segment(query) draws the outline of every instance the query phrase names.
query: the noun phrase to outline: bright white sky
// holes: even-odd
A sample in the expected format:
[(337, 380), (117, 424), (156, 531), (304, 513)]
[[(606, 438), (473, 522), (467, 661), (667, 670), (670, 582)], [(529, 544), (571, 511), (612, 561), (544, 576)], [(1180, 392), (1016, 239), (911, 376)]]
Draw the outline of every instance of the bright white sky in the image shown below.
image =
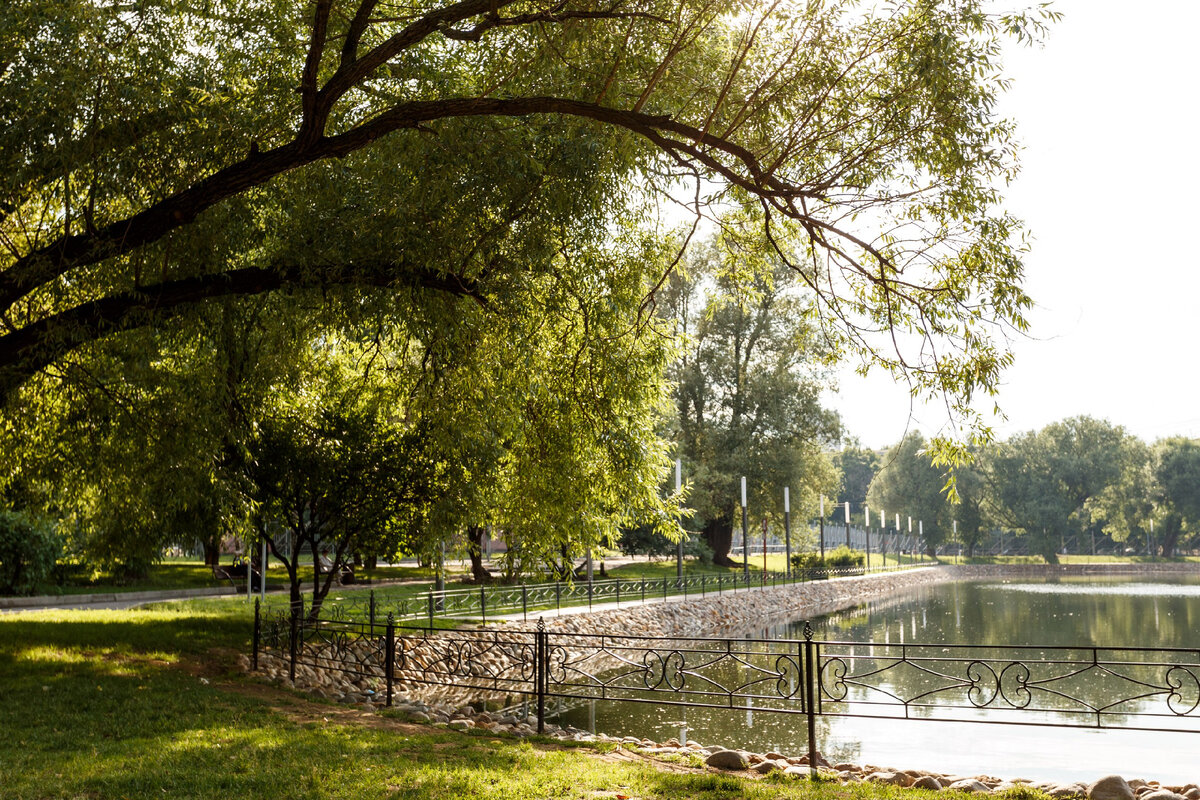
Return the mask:
[[(1065, 15), (1042, 49), (1011, 48), (1005, 63), (1015, 85), (1004, 101), (1003, 114), (1018, 121), (1023, 148), (1021, 177), (1007, 192), (1009, 211), (1026, 221), (1036, 240), (1028, 257), (1026, 287), (1037, 306), (1030, 312), (1031, 338), (1013, 343), (1017, 362), (1005, 376), (997, 399), (1009, 420), (992, 420), (1000, 438), (1079, 414), (1104, 418), (1149, 441), (1174, 434), (1200, 437), (1200, 361), (1193, 355), (1200, 338), (1200, 245), (1193, 237), (1200, 229), (1200, 74), (1195, 37), (1200, 27), (1200, 4), (1191, 0), (1056, 0), (1052, 6)], [(882, 375), (862, 379), (848, 372), (826, 401), (841, 413), (848, 432), (872, 448), (894, 444), (910, 426), (931, 437), (946, 425), (945, 409), (911, 409), (907, 392)]]

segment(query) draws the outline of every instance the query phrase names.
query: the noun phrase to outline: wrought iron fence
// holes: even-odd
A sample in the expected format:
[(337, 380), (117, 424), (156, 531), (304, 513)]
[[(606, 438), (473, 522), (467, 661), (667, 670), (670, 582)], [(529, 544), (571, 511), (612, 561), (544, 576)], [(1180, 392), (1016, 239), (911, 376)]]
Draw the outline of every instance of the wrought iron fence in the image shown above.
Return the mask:
[[(432, 629), (437, 619), (476, 620), (486, 624), (488, 618), (520, 614), (526, 622), (531, 614), (575, 606), (630, 603), (657, 599), (701, 597), (746, 589), (764, 589), (830, 578), (867, 575), (911, 569), (922, 564), (905, 564), (891, 566), (830, 568), (811, 570), (794, 570), (788, 573), (751, 571), (741, 573), (658, 578), (612, 578), (603, 580), (506, 585), (490, 585), (456, 589), (432, 590), (390, 602), (377, 601), (375, 590), (360, 596), (351, 595), (325, 601), (319, 610), (322, 618), (378, 624), (389, 615), (401, 622), (422, 620)], [(280, 610), (289, 608), (286, 598), (273, 598), (267, 607)], [(300, 603), (305, 608), (309, 608), (306, 596)]]
[(684, 638), (551, 633), (540, 619), (535, 630), (458, 630), (441, 632), (398, 626), (393, 616), (381, 624), (331, 620), (305, 621), (299, 614), (260, 613), (256, 605), (253, 668), (263, 652), (289, 660), (293, 680), (297, 662), (345, 673), (351, 681), (376, 680), (390, 705), (396, 685), (421, 684), (470, 689), (478, 699), (507, 703), (517, 696), (536, 701), (538, 729), (544, 731), (547, 699), (594, 700), (761, 711), (802, 716), (807, 728), (810, 763), (815, 763), (818, 746), (815, 721), (821, 717), (858, 717), (1066, 727), (1114, 728), (1200, 733), (1200, 649), (1167, 648), (1054, 647), (853, 642), (815, 639), (808, 623), (803, 639)]

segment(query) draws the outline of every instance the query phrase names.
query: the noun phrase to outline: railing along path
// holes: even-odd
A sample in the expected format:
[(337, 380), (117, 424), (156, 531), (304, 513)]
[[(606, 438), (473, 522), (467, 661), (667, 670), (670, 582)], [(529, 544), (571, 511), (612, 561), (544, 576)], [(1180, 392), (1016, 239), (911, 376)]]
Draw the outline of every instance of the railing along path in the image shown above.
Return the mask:
[(547, 699), (593, 700), (762, 711), (804, 717), (811, 764), (818, 749), (816, 720), (821, 717), (858, 717), (1001, 724), (1136, 729), (1200, 734), (1200, 649), (1129, 647), (1007, 646), (915, 643), (897, 644), (816, 639), (806, 622), (803, 639), (682, 638), (551, 632), (540, 619), (534, 630), (481, 629), (440, 631), (398, 626), (393, 616), (382, 624), (345, 618), (308, 620), (298, 613), (261, 613), (256, 605), (253, 668), (261, 657), (287, 659), (293, 681), (297, 663), (346, 674), (348, 681), (375, 680), (391, 704), (396, 685), (423, 684), (474, 690), (477, 697), (505, 704), (518, 696), (537, 701), (539, 731), (544, 730)]

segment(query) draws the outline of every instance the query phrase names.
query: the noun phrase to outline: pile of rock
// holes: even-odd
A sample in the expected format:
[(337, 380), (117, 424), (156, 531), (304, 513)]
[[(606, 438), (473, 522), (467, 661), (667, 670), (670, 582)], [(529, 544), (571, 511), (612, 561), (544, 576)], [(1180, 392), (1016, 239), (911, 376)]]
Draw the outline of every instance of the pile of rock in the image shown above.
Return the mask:
[(1086, 798), (1090, 800), (1200, 800), (1200, 787), (1193, 783), (1182, 785), (1163, 785), (1158, 782), (1124, 778), (1117, 775), (1107, 776), (1090, 784), (1076, 783), (1038, 782), (1024, 779), (1001, 779), (986, 775), (964, 776), (922, 770), (889, 768), (848, 763), (830, 765), (818, 753), (816, 767), (810, 766), (807, 754), (796, 757), (773, 752), (763, 754), (717, 746), (705, 746), (691, 740), (682, 743), (675, 739), (659, 744), (647, 739), (632, 737), (614, 738), (575, 733), (571, 739), (611, 741), (639, 749), (642, 754), (659, 757), (695, 757), (711, 768), (727, 771), (747, 771), (762, 774), (779, 773), (788, 777), (811, 778), (814, 768), (819, 776), (844, 783), (870, 782), (937, 791), (945, 790), (972, 793), (997, 793), (1020, 787), (1039, 790), (1055, 798)]

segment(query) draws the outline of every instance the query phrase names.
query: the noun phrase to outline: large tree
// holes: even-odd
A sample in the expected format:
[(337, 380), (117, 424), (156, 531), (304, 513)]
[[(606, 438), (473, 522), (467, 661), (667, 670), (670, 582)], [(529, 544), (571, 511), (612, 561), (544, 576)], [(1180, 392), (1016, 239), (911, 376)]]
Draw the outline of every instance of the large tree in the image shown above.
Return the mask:
[(848, 443), (832, 457), (833, 462), (841, 476), (835, 502), (839, 505), (849, 502), (853, 508), (859, 508), (866, 502), (869, 486), (880, 468), (881, 462), (879, 454), (875, 451), (863, 447), (856, 441)]
[(945, 490), (947, 480), (943, 470), (934, 465), (926, 448), (927, 444), (922, 434), (914, 431), (908, 434), (883, 457), (880, 469), (871, 482), (867, 499), (875, 509), (914, 519), (914, 535), (920, 528), (924, 534), (924, 546), (932, 553), (935, 547), (951, 537), (953, 510), (946, 497)]
[(1057, 563), (1057, 552), (1068, 535), (1081, 535), (1092, 522), (1088, 507), (1111, 486), (1120, 481), (1130, 448), (1140, 444), (1119, 426), (1088, 417), (1076, 417), (1048, 425), (1039, 431), (1019, 434), (990, 449), (986, 464), (988, 482), (996, 521), (1028, 537), (1032, 549), (1051, 563)]
[[(552, 259), (511, 259), (488, 247), (496, 233), (536, 220), (535, 204), (543, 198), (566, 219), (603, 215), (576, 199), (572, 175), (530, 157), (530, 138), (577, 146), (575, 176), (604, 175), (606, 204), (637, 208), (654, 192), (692, 197), (694, 209), (732, 200), (753, 209), (766, 244), (801, 238), (778, 253), (815, 295), (819, 320), (828, 339), (914, 381), (919, 391), (946, 391), (964, 414), (973, 392), (993, 386), (1008, 357), (993, 335), (995, 326), (1023, 326), (1019, 224), (1000, 210), (997, 186), (1015, 172), (1012, 126), (993, 112), (1003, 81), (997, 58), (1001, 38), (1037, 36), (1050, 11), (1000, 16), (974, 0), (900, 3), (865, 12), (854, 2), (796, 4), (658, 0), (466, 0), (395, 5), (377, 0), (245, 3), (150, 0), (132, 5), (72, 0), (16, 0), (0, 7), (0, 393), (11, 398), (33, 375), (104, 336), (155, 322), (215, 298), (305, 287), (349, 286), (360, 292), (414, 288), (489, 301), (530, 269), (553, 275)], [(387, 177), (444, 203), (353, 208), (341, 201), (339, 188)], [(482, 145), (505, 176), (494, 189), (507, 203), (475, 205), (482, 183), (458, 162)], [(381, 226), (356, 227), (375, 212), (404, 231), (431, 229), (428, 237), (376, 235)], [(451, 242), (441, 214), (472, 222)]]
[(783, 509), (783, 487), (790, 487), (793, 508), (801, 516), (815, 510), (818, 496), (831, 492), (836, 477), (826, 452), (841, 433), (836, 415), (820, 405), (819, 396), (824, 384), (822, 357), (826, 354), (806, 314), (812, 300), (784, 264), (746, 264), (755, 254), (739, 247), (740, 240), (732, 230), (700, 250), (689, 266), (689, 278), (674, 280), (663, 304), (685, 345), (670, 373), (676, 384), (674, 431), (689, 479), (689, 503), (696, 512), (695, 521), (718, 564), (728, 565), (742, 477), (747, 477), (749, 512), (756, 517), (779, 514)]
[(1200, 532), (1200, 444), (1194, 440), (1176, 437), (1157, 442), (1154, 448), (1153, 472), (1157, 483), (1164, 525), (1161, 541), (1163, 557), (1173, 556), (1181, 538)]

